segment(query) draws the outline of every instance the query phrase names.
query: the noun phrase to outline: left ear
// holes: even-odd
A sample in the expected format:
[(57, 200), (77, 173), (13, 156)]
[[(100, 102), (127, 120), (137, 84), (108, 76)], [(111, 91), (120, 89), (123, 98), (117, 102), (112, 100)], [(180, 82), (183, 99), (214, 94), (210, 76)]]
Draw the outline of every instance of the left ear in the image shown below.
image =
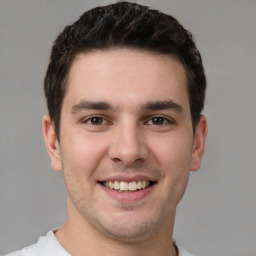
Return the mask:
[(202, 115), (197, 125), (195, 130), (194, 141), (193, 149), (192, 154), (192, 158), (190, 166), (190, 170), (193, 171), (195, 171), (199, 169), (201, 165), (201, 161), (204, 153), (205, 146), (205, 142), (208, 129), (207, 128), (207, 122), (206, 117)]

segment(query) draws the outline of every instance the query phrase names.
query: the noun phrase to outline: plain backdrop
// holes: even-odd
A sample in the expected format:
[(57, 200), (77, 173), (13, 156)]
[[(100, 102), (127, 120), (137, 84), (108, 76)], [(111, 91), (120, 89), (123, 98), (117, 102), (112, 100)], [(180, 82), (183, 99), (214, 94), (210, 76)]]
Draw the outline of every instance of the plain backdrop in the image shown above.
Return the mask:
[[(145, 0), (136, 2), (148, 5), (173, 15), (194, 35), (197, 45), (201, 52), (208, 79), (208, 88), (206, 106), (204, 113), (208, 117), (209, 129), (205, 155), (201, 169), (197, 172), (191, 173), (189, 185), (182, 201), (178, 208), (174, 236), (186, 249), (198, 256), (256, 256), (256, 113), (256, 0)], [(46, 110), (42, 87), (52, 42), (63, 28), (77, 19), (85, 10), (100, 5), (111, 3), (111, 1), (95, 0), (0, 0), (0, 253), (6, 253), (36, 242), (39, 236), (45, 234), (48, 230), (64, 224), (66, 214), (66, 194), (61, 173), (52, 172), (41, 133), (41, 119)]]

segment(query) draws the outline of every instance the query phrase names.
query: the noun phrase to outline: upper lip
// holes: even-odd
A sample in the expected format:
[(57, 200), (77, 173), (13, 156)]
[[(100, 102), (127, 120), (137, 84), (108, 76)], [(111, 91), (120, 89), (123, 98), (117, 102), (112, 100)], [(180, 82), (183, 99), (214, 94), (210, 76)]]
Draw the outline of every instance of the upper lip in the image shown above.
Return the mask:
[(141, 181), (154, 181), (152, 182), (156, 181), (156, 179), (148, 177), (149, 176), (141, 175), (128, 176), (126, 175), (113, 175), (115, 176), (110, 176), (106, 178), (98, 180), (98, 182), (115, 181), (120, 181), (118, 182), (124, 181), (124, 182)]

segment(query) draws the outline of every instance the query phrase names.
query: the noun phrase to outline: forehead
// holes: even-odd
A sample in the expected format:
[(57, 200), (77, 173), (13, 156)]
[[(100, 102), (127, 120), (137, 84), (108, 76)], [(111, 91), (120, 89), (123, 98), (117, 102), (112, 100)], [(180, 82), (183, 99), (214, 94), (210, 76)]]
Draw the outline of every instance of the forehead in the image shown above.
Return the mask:
[(112, 49), (101, 51), (95, 51), (77, 55), (70, 69), (68, 80), (68, 89), (64, 101), (69, 100), (78, 101), (82, 98), (98, 101), (109, 101), (115, 104), (120, 105), (127, 103), (139, 104), (147, 101), (166, 100), (172, 100), (181, 102), (188, 105), (187, 81), (185, 68), (179, 60), (174, 56), (152, 52), (130, 49)]

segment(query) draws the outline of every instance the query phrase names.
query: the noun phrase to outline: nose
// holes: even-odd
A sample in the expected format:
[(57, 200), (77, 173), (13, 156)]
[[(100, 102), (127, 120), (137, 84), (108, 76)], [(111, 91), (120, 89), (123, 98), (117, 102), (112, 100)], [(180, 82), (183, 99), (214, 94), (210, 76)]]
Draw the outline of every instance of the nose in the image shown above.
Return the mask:
[(136, 125), (137, 124), (132, 123), (129, 123), (118, 126), (113, 132), (113, 136), (111, 138), (111, 144), (109, 150), (109, 155), (112, 160), (116, 162), (122, 162), (123, 166), (129, 167), (133, 166), (135, 163), (143, 161), (147, 159), (148, 155), (148, 149), (146, 144), (146, 140), (141, 128)]

